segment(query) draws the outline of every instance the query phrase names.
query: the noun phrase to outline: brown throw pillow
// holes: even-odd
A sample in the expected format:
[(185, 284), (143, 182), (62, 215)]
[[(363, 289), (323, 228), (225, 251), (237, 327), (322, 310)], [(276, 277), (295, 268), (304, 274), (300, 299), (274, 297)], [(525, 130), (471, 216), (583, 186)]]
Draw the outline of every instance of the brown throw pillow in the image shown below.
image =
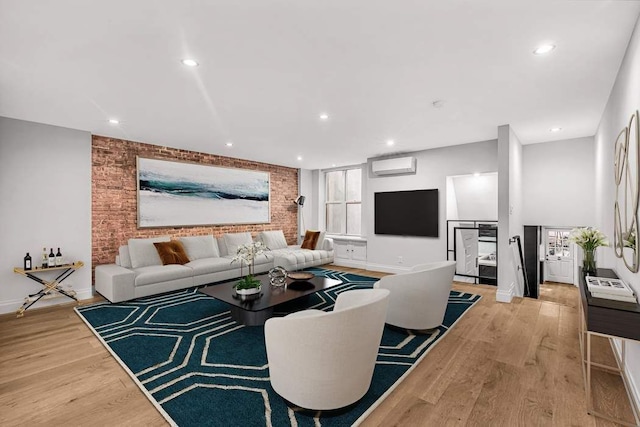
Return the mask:
[(155, 246), (163, 265), (174, 264), (178, 264), (182, 265), (188, 263), (190, 261), (181, 242), (176, 240), (166, 242), (155, 242), (154, 245)]
[(306, 231), (305, 235), (304, 240), (301, 246), (302, 249), (311, 249), (311, 250), (315, 249), (318, 239), (320, 235), (320, 231)]

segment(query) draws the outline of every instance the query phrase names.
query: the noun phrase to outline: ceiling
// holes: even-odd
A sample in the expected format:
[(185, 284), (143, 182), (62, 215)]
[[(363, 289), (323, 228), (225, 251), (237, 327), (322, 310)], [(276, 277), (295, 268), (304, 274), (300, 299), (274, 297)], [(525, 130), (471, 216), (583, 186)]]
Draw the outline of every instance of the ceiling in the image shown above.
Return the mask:
[[(493, 1), (251, 0), (181, 1), (169, 0), (103, 1), (71, 0), (43, 1), (0, 0), (0, 115), (83, 130), (102, 135), (313, 170), (361, 163), (370, 157), (497, 138), (497, 125), (510, 124), (524, 144), (594, 135), (640, 10), (640, 2), (608, 1)], [(558, 46), (548, 55), (533, 55), (532, 50), (545, 41)], [(197, 59), (199, 67), (190, 68), (181, 64), (183, 58)], [(318, 119), (322, 111), (330, 115), (327, 121)], [(111, 117), (120, 120), (120, 125), (108, 124)], [(562, 127), (562, 132), (550, 133), (551, 127)], [(435, 100), (444, 101), (440, 109), (433, 106)], [(393, 139), (396, 145), (387, 147), (386, 140)]]

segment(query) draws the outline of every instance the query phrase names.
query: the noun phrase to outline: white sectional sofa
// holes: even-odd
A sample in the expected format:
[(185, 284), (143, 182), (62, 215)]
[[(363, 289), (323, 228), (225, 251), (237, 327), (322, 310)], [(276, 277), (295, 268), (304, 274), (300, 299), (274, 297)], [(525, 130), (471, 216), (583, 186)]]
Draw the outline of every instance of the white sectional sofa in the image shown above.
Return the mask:
[[(241, 277), (240, 262), (231, 262), (237, 251), (238, 246), (253, 242), (250, 233), (232, 233), (216, 238), (211, 235), (177, 238), (183, 245), (190, 261), (183, 265), (175, 264), (163, 265), (153, 243), (171, 241), (169, 236), (141, 239), (129, 239), (128, 245), (121, 246), (115, 264), (98, 265), (95, 270), (95, 290), (111, 302), (118, 302), (180, 289)], [(270, 249), (256, 258), (254, 270), (255, 274), (266, 272), (275, 266), (281, 266), (290, 271), (331, 263), (334, 259), (333, 241), (322, 234), (315, 249), (303, 249), (295, 245), (288, 245), (281, 230), (260, 232), (256, 237)], [(247, 267), (243, 266), (243, 274), (247, 274)]]

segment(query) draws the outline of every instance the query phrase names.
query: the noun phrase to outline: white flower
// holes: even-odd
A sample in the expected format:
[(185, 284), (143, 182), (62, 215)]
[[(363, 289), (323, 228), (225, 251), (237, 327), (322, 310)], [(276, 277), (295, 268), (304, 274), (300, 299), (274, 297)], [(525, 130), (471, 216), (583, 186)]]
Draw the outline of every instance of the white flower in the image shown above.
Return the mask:
[(600, 231), (591, 227), (585, 228), (577, 228), (572, 230), (568, 240), (575, 243), (584, 250), (592, 251), (601, 246), (609, 246), (606, 236)]
[(232, 260), (232, 263), (238, 261), (245, 263), (248, 266), (252, 266), (254, 262), (256, 257), (264, 253), (268, 249), (261, 240), (250, 244), (242, 245), (238, 247), (237, 253)]

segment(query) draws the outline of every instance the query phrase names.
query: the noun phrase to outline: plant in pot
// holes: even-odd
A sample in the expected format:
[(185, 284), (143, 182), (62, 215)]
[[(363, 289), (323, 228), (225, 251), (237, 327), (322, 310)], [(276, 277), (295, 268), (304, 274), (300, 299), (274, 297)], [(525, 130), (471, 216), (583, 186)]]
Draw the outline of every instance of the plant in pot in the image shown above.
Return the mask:
[[(261, 282), (254, 277), (255, 259), (258, 256), (264, 253), (268, 249), (263, 243), (258, 241), (253, 243), (239, 246), (236, 255), (232, 260), (232, 262), (240, 262), (241, 272), (242, 278), (235, 284), (234, 288), (238, 295), (249, 295), (258, 294), (261, 289)], [(248, 275), (243, 277), (243, 265), (246, 264), (248, 268)]]
[(579, 228), (573, 229), (568, 240), (575, 243), (582, 248), (584, 253), (583, 262), (583, 272), (590, 274), (596, 274), (597, 268), (595, 254), (596, 249), (601, 246), (609, 246), (606, 236), (600, 231), (591, 227)]

